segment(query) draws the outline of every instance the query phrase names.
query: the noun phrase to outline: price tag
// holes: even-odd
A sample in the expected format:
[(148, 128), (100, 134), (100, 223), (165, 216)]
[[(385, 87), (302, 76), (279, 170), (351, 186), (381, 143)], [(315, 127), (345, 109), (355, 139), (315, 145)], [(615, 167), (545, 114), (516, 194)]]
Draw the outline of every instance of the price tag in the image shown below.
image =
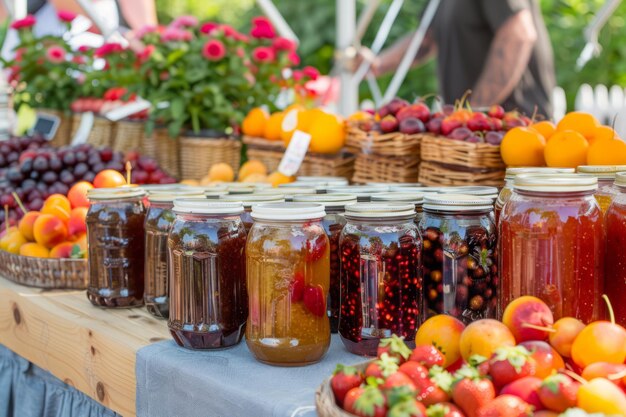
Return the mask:
[(94, 120), (94, 114), (91, 112), (87, 112), (82, 114), (79, 126), (72, 140), (72, 145), (81, 144), (86, 142), (91, 131), (93, 126)]
[(310, 134), (297, 130), (293, 134), (292, 138), (278, 167), (279, 172), (287, 176), (294, 176), (299, 169), (307, 152), (311, 138)]
[(146, 110), (150, 108), (150, 102), (141, 98), (137, 98), (137, 100), (133, 101), (115, 108), (107, 112), (104, 116), (108, 119), (115, 122), (128, 117), (136, 113)]

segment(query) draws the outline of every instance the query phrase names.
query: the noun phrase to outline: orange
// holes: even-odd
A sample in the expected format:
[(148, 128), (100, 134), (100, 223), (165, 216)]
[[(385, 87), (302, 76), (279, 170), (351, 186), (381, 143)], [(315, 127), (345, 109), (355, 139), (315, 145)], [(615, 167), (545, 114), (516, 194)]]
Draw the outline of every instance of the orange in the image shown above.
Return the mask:
[(588, 151), (586, 164), (591, 165), (621, 165), (626, 164), (626, 143), (620, 139), (597, 138), (591, 145)]
[(545, 138), (536, 130), (525, 127), (515, 127), (507, 132), (502, 141), (500, 150), (502, 159), (507, 166), (519, 166), (528, 167), (545, 165), (544, 154), (544, 149), (546, 145)]
[(211, 166), (208, 174), (208, 178), (209, 182), (218, 181), (229, 182), (233, 181), (235, 176), (233, 168), (229, 165), (225, 163), (219, 163)]
[(579, 133), (587, 139), (592, 139), (595, 131), (600, 125), (597, 119), (590, 113), (578, 111), (567, 113), (557, 125), (557, 131), (573, 130)]
[(109, 188), (121, 186), (126, 185), (126, 180), (124, 176), (119, 172), (111, 169), (107, 169), (98, 173), (94, 179), (93, 184), (94, 188)]
[(297, 129), (304, 132), (309, 133), (310, 129), (312, 128), (313, 124), (318, 117), (319, 116), (325, 113), (320, 109), (312, 109), (310, 110), (306, 110), (298, 113)]
[(262, 108), (258, 107), (251, 110), (248, 114), (244, 119), (242, 123), (242, 131), (245, 135), (257, 137), (261, 137), (264, 135), (265, 127), (269, 118), (269, 114)]
[(336, 116), (322, 111), (314, 120), (309, 132), (311, 136), (309, 151), (317, 153), (337, 153), (342, 149), (345, 143), (345, 138), (346, 134), (344, 122)]
[(267, 177), (267, 181), (271, 183), (273, 187), (276, 187), (281, 184), (292, 183), (295, 179), (294, 177), (290, 177), (283, 174), (277, 171), (276, 171), (272, 173)]
[(43, 214), (47, 214), (52, 215), (60, 219), (65, 223), (69, 220), (71, 211), (71, 204), (68, 198), (61, 194), (53, 194), (47, 198), (44, 202), (43, 206), (40, 211)]
[(69, 191), (67, 196), (71, 204), (71, 208), (82, 207), (89, 207), (89, 202), (87, 198), (87, 192), (95, 187), (92, 184), (86, 181), (79, 181), (71, 187)]
[(565, 168), (569, 167), (574, 168), (586, 164), (589, 144), (583, 135), (573, 130), (558, 131), (547, 144), (544, 150), (544, 155), (546, 163), (548, 167), (561, 167)]
[(592, 138), (588, 139), (590, 144), (593, 144), (596, 140), (601, 139), (620, 139), (614, 129), (608, 126), (600, 126), (595, 129), (594, 133)]
[(243, 164), (239, 170), (238, 174), (238, 178), (240, 181), (245, 179), (252, 174), (259, 174), (264, 176), (267, 175), (267, 168), (261, 161), (255, 160), (249, 160)]
[(286, 111), (281, 125), (281, 138), (284, 143), (285, 147), (288, 146), (294, 131), (297, 129), (299, 115), (303, 110), (293, 109), (292, 110)]
[(552, 122), (548, 121), (543, 121), (532, 124), (530, 127), (538, 131), (548, 142), (551, 137), (556, 131), (556, 127)]
[(264, 137), (269, 140), (277, 141), (281, 139), (281, 127), (284, 116), (284, 112), (274, 112), (269, 118), (265, 126)]

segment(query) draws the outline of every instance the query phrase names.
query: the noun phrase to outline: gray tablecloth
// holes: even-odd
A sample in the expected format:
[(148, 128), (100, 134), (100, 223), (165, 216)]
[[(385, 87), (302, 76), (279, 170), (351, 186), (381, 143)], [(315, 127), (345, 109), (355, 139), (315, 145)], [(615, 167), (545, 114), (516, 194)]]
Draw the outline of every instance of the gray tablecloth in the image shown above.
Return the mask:
[(48, 372), (34, 365), (0, 344), (0, 417), (114, 417), (118, 415), (55, 377)]
[(314, 395), (316, 389), (333, 371), (337, 363), (352, 364), (362, 362), (368, 359), (347, 353), (338, 336), (333, 335), (331, 346), (327, 354), (320, 363), (304, 367), (286, 368), (266, 365), (256, 361), (243, 341), (236, 347), (226, 350), (206, 352), (192, 351), (178, 347), (173, 341), (160, 342), (140, 349), (137, 355), (137, 417), (144, 417), (292, 417), (315, 416)]

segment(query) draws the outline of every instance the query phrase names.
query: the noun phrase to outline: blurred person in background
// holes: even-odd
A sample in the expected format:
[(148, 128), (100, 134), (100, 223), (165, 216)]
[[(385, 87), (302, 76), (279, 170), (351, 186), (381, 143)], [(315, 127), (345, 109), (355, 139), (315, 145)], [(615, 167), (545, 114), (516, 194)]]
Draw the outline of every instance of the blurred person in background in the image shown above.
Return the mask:
[[(452, 103), (463, 96), (468, 89), (472, 91), (470, 102), (473, 107), (482, 107), (499, 104), (507, 110), (519, 110), (531, 116), (537, 107), (537, 113), (552, 118), (552, 92), (555, 85), (553, 54), (548, 33), (542, 17), (538, 0), (441, 0), (437, 13), (427, 32), (424, 42), (415, 57), (414, 65), (421, 65), (436, 54), (438, 59), (439, 91), (446, 103)], [(413, 37), (412, 32), (384, 51), (377, 57), (373, 57), (365, 51), (364, 58), (370, 60), (374, 74), (379, 75), (394, 71), (399, 64)]]

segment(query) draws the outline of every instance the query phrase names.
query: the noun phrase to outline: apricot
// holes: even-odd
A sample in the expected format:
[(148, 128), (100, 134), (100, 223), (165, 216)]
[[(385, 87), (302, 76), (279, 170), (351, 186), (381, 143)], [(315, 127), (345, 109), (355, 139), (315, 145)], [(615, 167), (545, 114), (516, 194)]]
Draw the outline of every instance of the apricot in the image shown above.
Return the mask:
[(63, 242), (53, 247), (50, 251), (50, 258), (71, 258), (75, 246), (78, 247), (76, 243), (72, 242)]
[[(604, 362), (596, 362), (585, 367), (581, 374), (582, 377), (587, 380), (591, 380), (595, 378), (606, 378), (610, 380), (623, 390), (625, 387), (623, 379), (618, 377), (625, 374), (626, 370), (626, 364), (616, 364)], [(615, 376), (618, 376), (616, 379)]]
[(563, 317), (555, 322), (552, 327), (554, 331), (549, 334), (549, 342), (554, 349), (562, 356), (567, 358), (571, 357), (571, 350), (573, 342), (578, 335), (586, 326), (578, 319), (571, 317)]
[(24, 244), (20, 247), (19, 255), (23, 256), (35, 257), (42, 258), (49, 258), (50, 256), (49, 250), (45, 247), (37, 243), (32, 242)]
[(74, 238), (84, 233), (86, 233), (87, 229), (86, 224), (86, 216), (88, 211), (88, 207), (76, 207), (71, 211), (69, 219), (67, 225), (70, 238)]
[(234, 180), (235, 174), (233, 168), (229, 165), (225, 163), (219, 163), (211, 166), (207, 176), (208, 182), (222, 181), (223, 182), (230, 182)]
[(95, 188), (92, 184), (86, 181), (79, 181), (70, 188), (67, 196), (71, 204), (71, 208), (82, 207), (89, 207), (89, 202), (87, 196), (88, 190)]
[(34, 224), (33, 231), (34, 237), (36, 242), (48, 248), (51, 248), (66, 240), (68, 235), (67, 228), (64, 222), (57, 217), (50, 214), (41, 214), (36, 220)]
[(538, 328), (540, 327), (549, 328), (554, 323), (553, 315), (550, 309), (541, 299), (531, 296), (523, 296), (514, 300), (506, 306), (503, 314), (502, 321), (511, 331), (518, 343), (529, 340), (547, 340), (549, 331)]
[(126, 185), (126, 180), (123, 175), (119, 172), (115, 170), (111, 169), (107, 169), (99, 172), (95, 177), (93, 183), (94, 188), (111, 188)]
[(34, 223), (37, 218), (40, 214), (40, 211), (30, 211), (24, 215), (18, 224), (18, 228), (20, 232), (26, 239), (30, 241), (34, 241), (33, 228)]
[(71, 208), (71, 204), (68, 198), (63, 195), (59, 194), (53, 194), (47, 198), (44, 202), (43, 206), (40, 210), (41, 214), (47, 214), (52, 215), (60, 219), (64, 222), (68, 221), (70, 217)]
[(426, 320), (419, 328), (415, 336), (415, 345), (432, 345), (441, 351), (445, 358), (444, 368), (453, 364), (461, 358), (459, 343), (461, 335), (466, 326), (459, 320), (451, 316), (445, 315), (436, 315)]
[(626, 396), (623, 391), (610, 381), (604, 378), (595, 378), (589, 382), (580, 386), (577, 396), (577, 406), (588, 413), (601, 413), (605, 415), (626, 415)]
[(546, 378), (554, 372), (565, 368), (565, 364), (563, 359), (547, 342), (535, 340), (530, 341), (526, 341), (519, 344), (531, 352), (531, 356), (536, 362), (535, 376), (541, 379)]
[(17, 226), (13, 226), (9, 228), (4, 230), (3, 229), (0, 233), (0, 250), (2, 250), (6, 251), (8, 249), (6, 249), (8, 244), (10, 235), (16, 232), (20, 232)]
[(2, 243), (1, 245), (2, 249), (10, 253), (15, 254), (19, 254), (20, 247), (28, 242), (24, 236), (18, 231), (20, 230), (16, 230), (8, 233), (2, 238)]
[(479, 355), (489, 359), (497, 348), (508, 346), (515, 346), (515, 338), (507, 326), (497, 320), (491, 319), (482, 319), (469, 324), (461, 334), (459, 343), (461, 355), (466, 361), (473, 355)]

